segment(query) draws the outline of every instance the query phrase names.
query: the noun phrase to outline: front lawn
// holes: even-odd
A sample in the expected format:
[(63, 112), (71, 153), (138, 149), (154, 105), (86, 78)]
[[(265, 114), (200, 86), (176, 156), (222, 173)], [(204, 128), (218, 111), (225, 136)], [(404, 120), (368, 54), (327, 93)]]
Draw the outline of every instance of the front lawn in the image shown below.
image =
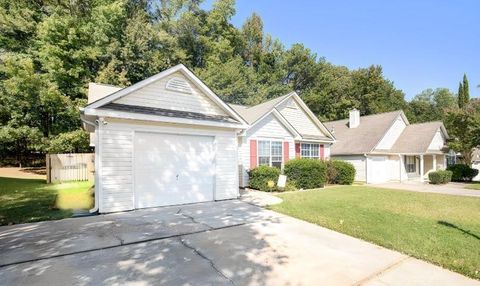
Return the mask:
[(0, 177), (0, 225), (4, 225), (58, 219), (69, 217), (72, 215), (72, 209), (86, 209), (91, 208), (93, 201), (91, 193), (92, 182), (71, 182), (59, 184), (46, 184), (45, 180), (33, 179), (8, 178)]
[(279, 196), (284, 200), (281, 204), (269, 206), (273, 210), (381, 245), (436, 264), (474, 278), (480, 279), (480, 198), (476, 198), (380, 189), (364, 186), (342, 186), (319, 190), (280, 194)]

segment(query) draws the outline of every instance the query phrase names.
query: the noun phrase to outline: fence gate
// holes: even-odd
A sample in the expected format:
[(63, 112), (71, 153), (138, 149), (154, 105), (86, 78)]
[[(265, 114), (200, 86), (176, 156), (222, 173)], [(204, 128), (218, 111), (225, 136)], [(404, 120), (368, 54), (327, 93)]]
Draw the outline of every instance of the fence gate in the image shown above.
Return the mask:
[(79, 153), (77, 154), (47, 154), (46, 157), (47, 183), (70, 181), (82, 181), (93, 180), (94, 174), (94, 153)]

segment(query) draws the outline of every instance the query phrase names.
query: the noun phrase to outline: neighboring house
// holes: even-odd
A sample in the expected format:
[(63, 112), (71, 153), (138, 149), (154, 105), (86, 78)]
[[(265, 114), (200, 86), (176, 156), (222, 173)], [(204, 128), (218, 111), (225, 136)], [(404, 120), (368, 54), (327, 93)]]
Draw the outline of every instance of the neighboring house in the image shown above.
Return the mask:
[(475, 181), (480, 181), (480, 149), (476, 147), (473, 153), (472, 160), (472, 168), (479, 170), (479, 174), (475, 177), (472, 179)]
[(331, 147), (331, 157), (352, 163), (356, 169), (356, 176), (355, 180), (370, 183), (379, 183), (392, 180), (401, 181), (413, 179), (424, 181), (430, 171), (446, 168), (446, 154), (448, 150), (446, 143), (449, 137), (442, 122), (430, 122), (418, 124), (410, 124), (403, 111), (397, 111), (365, 116), (360, 116), (359, 110), (352, 110), (349, 114), (349, 119), (328, 122), (324, 123), (334, 135), (337, 142)]
[(102, 212), (124, 211), (140, 208), (237, 198), (239, 194), (238, 169), (238, 134), (248, 127), (247, 123), (183, 65), (178, 65), (133, 85), (122, 89), (103, 85), (90, 85), (90, 103), (80, 112), (85, 129), (95, 133), (95, 206)]
[(335, 142), (334, 136), (329, 131), (318, 119), (295, 92), (293, 92), (264, 103), (250, 107), (238, 105), (230, 105), (250, 125), (248, 129), (241, 133), (238, 139), (240, 182), (241, 187), (248, 186), (248, 171), (260, 165), (274, 166), (282, 169), (285, 162), (292, 158), (304, 158), (325, 159), (330, 156), (330, 145)]

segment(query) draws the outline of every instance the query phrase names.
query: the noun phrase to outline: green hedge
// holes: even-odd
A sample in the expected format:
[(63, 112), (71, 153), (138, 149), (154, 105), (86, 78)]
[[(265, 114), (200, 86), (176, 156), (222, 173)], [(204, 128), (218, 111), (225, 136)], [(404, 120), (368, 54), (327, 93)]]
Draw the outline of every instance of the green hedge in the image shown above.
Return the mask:
[(351, 185), (354, 182), (356, 170), (352, 164), (344, 161), (333, 160), (327, 162), (327, 182), (331, 184)]
[[(275, 186), (278, 180), (280, 173), (280, 169), (275, 167), (263, 166), (259, 166), (249, 171), (249, 184), (251, 188), (256, 189), (263, 191), (272, 191), (276, 189)], [(269, 187), (268, 184), (269, 181), (273, 181), (275, 183), (274, 187)]]
[(474, 177), (477, 176), (479, 171), (468, 166), (469, 165), (461, 164), (456, 164), (448, 167), (447, 170), (448, 170), (452, 172), (452, 181), (461, 182), (471, 182)]
[(452, 172), (447, 170), (438, 170), (440, 171), (431, 172), (428, 174), (429, 180), (431, 184), (444, 184), (450, 182), (452, 178)]
[(326, 163), (320, 160), (312, 159), (300, 158), (302, 159), (293, 159), (285, 163), (284, 173), (287, 177), (287, 180), (290, 180), (296, 187), (306, 189), (310, 189), (322, 187), (324, 186), (326, 182), (327, 170)]

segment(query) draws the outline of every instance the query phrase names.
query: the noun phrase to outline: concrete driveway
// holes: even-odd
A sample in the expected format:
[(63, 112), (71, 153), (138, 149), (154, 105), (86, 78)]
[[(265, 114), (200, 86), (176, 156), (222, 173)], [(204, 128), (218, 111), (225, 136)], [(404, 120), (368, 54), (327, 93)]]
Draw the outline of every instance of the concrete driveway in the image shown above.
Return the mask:
[(219, 202), (153, 209), (83, 218), (0, 227), (0, 283), (8, 285), (194, 285), (480, 285), (478, 282), (441, 268), (348, 236), (240, 201), (233, 200)]
[(372, 184), (372, 186), (391, 189), (412, 191), (419, 192), (436, 193), (441, 194), (463, 196), (480, 197), (480, 190), (466, 189), (467, 184), (459, 183), (450, 183), (443, 185), (434, 185), (427, 182), (409, 181), (401, 182), (389, 182), (378, 184)]

